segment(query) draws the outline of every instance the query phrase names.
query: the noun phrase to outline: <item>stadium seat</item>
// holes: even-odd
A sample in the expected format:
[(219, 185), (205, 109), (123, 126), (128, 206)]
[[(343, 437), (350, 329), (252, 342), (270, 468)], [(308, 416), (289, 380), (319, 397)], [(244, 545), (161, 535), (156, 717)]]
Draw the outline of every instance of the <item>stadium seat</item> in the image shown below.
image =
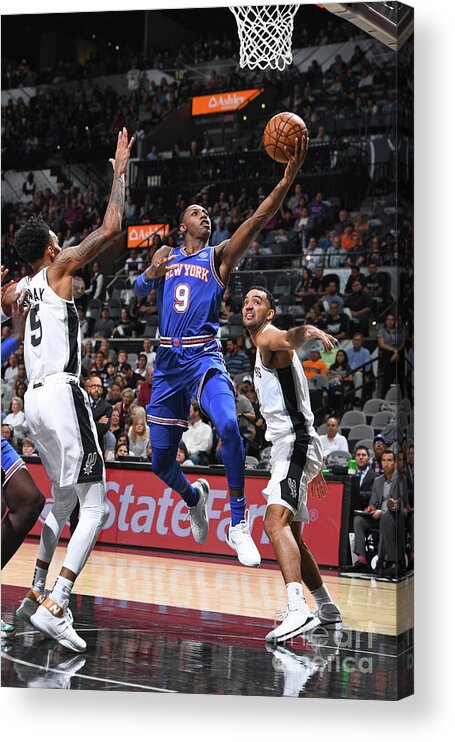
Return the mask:
[(336, 450), (329, 453), (326, 460), (327, 467), (334, 466), (347, 466), (348, 462), (351, 458), (351, 454), (343, 450)]
[(393, 413), (386, 411), (381, 411), (374, 414), (369, 424), (375, 429), (375, 434), (383, 430), (394, 418)]
[(356, 425), (349, 431), (348, 436), (348, 444), (351, 454), (354, 450), (359, 440), (364, 439), (374, 439), (374, 430), (372, 426), (368, 425)]
[(373, 439), (369, 439), (365, 438), (366, 439), (360, 439), (356, 444), (356, 448), (359, 446), (363, 446), (367, 447), (371, 457), (372, 456), (373, 456), (374, 451), (373, 450)]
[(245, 458), (245, 467), (249, 468), (253, 468), (259, 464), (259, 460), (256, 457), (247, 455)]
[(326, 435), (327, 433), (327, 428), (326, 423), (325, 423), (318, 426), (317, 431), (318, 435)]
[(366, 421), (368, 425), (370, 421), (374, 414), (383, 410), (383, 405), (385, 404), (385, 400), (381, 398), (374, 398), (367, 401), (364, 405), (362, 410), (366, 417)]
[(385, 402), (398, 403), (402, 401), (402, 396), (400, 388), (396, 385), (392, 385), (385, 395)]
[(280, 297), (285, 294), (290, 294), (291, 288), (291, 281), (290, 276), (286, 275), (281, 275), (277, 277), (275, 282), (274, 287), (272, 292), (275, 297)]
[(356, 425), (366, 424), (366, 417), (363, 411), (348, 411), (343, 414), (341, 419), (340, 428), (347, 427), (351, 428)]

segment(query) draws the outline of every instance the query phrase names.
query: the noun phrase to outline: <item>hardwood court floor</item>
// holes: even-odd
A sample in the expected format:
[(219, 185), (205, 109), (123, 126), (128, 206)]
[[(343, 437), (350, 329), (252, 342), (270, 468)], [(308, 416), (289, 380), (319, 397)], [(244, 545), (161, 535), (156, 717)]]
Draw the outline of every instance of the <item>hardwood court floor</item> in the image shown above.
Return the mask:
[[(398, 583), (324, 575), (325, 583), (344, 614), (343, 634), (326, 636), (323, 642), (300, 638), (284, 648), (268, 648), (262, 640), (277, 619), (275, 612), (286, 605), (286, 595), (280, 572), (272, 564), (253, 570), (227, 560), (96, 549), (76, 584), (72, 604), (76, 625), (88, 643), (87, 653), (76, 657), (18, 620), (18, 636), (3, 648), (2, 685), (16, 687), (58, 687), (266, 695), (308, 695), (324, 697), (392, 698), (409, 693), (412, 676), (412, 623), (413, 577)], [(29, 585), (38, 544), (26, 542), (2, 573), (2, 619), (13, 619), (15, 608)], [(49, 586), (58, 572), (65, 550), (58, 548), (49, 578)]]

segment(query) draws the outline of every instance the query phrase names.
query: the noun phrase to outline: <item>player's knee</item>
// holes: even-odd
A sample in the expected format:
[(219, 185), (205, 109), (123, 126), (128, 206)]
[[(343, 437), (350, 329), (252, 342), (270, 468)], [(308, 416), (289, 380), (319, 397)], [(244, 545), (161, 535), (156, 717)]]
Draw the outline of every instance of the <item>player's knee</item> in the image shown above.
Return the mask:
[(269, 540), (273, 542), (279, 534), (283, 529), (283, 524), (280, 519), (274, 512), (267, 508), (264, 520), (264, 529)]
[(238, 423), (236, 418), (232, 418), (226, 417), (219, 426), (218, 432), (220, 436), (222, 443), (227, 442), (231, 442), (236, 439), (237, 439), (240, 444), (241, 438)]

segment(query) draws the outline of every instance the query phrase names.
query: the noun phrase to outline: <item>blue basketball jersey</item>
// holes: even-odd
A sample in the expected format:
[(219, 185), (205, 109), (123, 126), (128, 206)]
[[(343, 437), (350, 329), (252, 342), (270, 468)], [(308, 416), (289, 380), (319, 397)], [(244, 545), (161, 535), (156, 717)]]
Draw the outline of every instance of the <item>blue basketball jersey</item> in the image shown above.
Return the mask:
[(175, 259), (169, 263), (169, 269), (157, 285), (157, 301), (159, 312), (159, 330), (162, 338), (179, 338), (197, 336), (215, 336), (219, 328), (219, 309), (225, 288), (217, 271), (215, 251), (215, 247), (205, 247), (193, 255), (186, 255), (184, 246), (173, 250), (171, 254)]

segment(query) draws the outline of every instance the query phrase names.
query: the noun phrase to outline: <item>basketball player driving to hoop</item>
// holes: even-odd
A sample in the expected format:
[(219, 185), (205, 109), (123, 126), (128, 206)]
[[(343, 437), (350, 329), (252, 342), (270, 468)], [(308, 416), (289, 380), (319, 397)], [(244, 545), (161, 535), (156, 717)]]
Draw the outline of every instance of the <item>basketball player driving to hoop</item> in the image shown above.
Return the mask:
[[(327, 487), (322, 474), (322, 450), (319, 437), (313, 426), (314, 418), (311, 410), (308, 383), (295, 350), (310, 339), (318, 338), (327, 350), (331, 350), (337, 340), (311, 324), (283, 331), (270, 324), (275, 315), (275, 299), (264, 287), (252, 287), (246, 295), (242, 309), (243, 323), (257, 349), (254, 373), (254, 383), (262, 414), (267, 426), (265, 437), (272, 443), (272, 460), (271, 478), (263, 493), (267, 500), (264, 527), (271, 542), (285, 582), (288, 596), (288, 610), (285, 619), (265, 637), (268, 642), (279, 643), (311, 630), (321, 624), (329, 629), (341, 627), (341, 617), (339, 609), (333, 602), (323, 582), (316, 562), (310, 550), (302, 540), (302, 522), (308, 522), (307, 489), (310, 484), (319, 498), (325, 496)], [(318, 611), (315, 615), (310, 611), (304, 598), (302, 579), (310, 590), (317, 603)]]
[(156, 358), (151, 400), (147, 412), (152, 450), (152, 470), (169, 486), (179, 493), (188, 507), (192, 533), (196, 543), (203, 543), (208, 536), (207, 503), (209, 488), (206, 480), (199, 479), (192, 486), (175, 459), (182, 432), (186, 429), (191, 398), (195, 396), (203, 411), (212, 421), (220, 437), (230, 496), (231, 522), (226, 539), (229, 546), (237, 553), (239, 561), (246, 566), (255, 567), (260, 565), (260, 555), (251, 537), (244, 491), (244, 452), (236, 415), (234, 391), (221, 354), (221, 346), (216, 337), (219, 326), (219, 309), (231, 272), (243, 257), (252, 243), (280, 207), (305, 158), (308, 147), (308, 132), (305, 136), (296, 137), (294, 150), (287, 150), (288, 161), (283, 177), (253, 215), (242, 224), (229, 239), (216, 246), (209, 246), (211, 224), (207, 210), (196, 203), (186, 208), (180, 217), (180, 230), (183, 235), (183, 246), (177, 248), (163, 247), (155, 254), (153, 262), (137, 280), (133, 288), (138, 297), (146, 297), (152, 288), (157, 288), (159, 328), (161, 339)]
[[(133, 141), (128, 141), (128, 132), (124, 127), (118, 136), (115, 158), (110, 160), (114, 171), (111, 193), (102, 224), (77, 246), (61, 249), (56, 236), (41, 218), (33, 216), (17, 231), (15, 245), (19, 256), (32, 267), (34, 275), (19, 282), (19, 290), (26, 290), (26, 300), (30, 305), (24, 341), (25, 362), (29, 384), (25, 397), (26, 416), (31, 435), (52, 484), (53, 504), (43, 527), (32, 586), (16, 613), (21, 618), (29, 621), (44, 634), (75, 652), (85, 651), (86, 643), (73, 629), (71, 613), (68, 608), (69, 596), (75, 580), (86, 563), (109, 512), (106, 494), (104, 464), (87, 395), (79, 386), (81, 365), (79, 321), (73, 299), (72, 275), (96, 256), (100, 251), (121, 229), (125, 195), (125, 173)], [(69, 542), (62, 569), (49, 596), (45, 594), (46, 576), (62, 530), (77, 501), (81, 505), (79, 522)]]

